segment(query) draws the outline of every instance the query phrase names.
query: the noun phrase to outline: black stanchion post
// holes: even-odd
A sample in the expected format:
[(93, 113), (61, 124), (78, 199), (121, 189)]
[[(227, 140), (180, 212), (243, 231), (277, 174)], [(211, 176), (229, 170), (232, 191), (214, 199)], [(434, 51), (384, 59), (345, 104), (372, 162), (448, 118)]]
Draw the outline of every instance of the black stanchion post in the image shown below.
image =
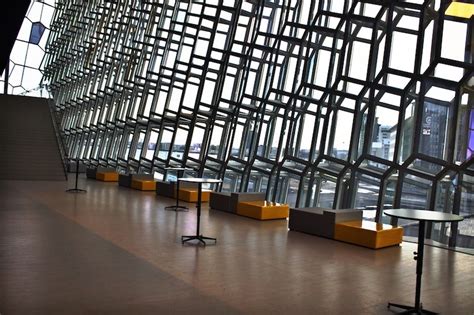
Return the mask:
[(169, 206), (165, 207), (165, 210), (184, 211), (188, 211), (189, 210), (187, 207), (179, 205), (179, 193), (180, 183), (177, 179), (183, 177), (184, 173), (187, 169), (185, 168), (173, 167), (169, 167), (171, 168), (167, 168), (167, 170), (174, 170), (177, 172), (175, 185), (176, 187), (176, 196), (175, 200), (176, 204), (173, 206)]
[(86, 192), (86, 190), (78, 188), (78, 183), (79, 165), (79, 158), (76, 158), (76, 165), (75, 188), (66, 190), (66, 192), (76, 192), (74, 193), (82, 192)]
[(78, 187), (78, 182), (79, 166), (79, 160), (80, 159), (76, 158), (76, 167), (75, 182), (75, 188), (77, 191)]

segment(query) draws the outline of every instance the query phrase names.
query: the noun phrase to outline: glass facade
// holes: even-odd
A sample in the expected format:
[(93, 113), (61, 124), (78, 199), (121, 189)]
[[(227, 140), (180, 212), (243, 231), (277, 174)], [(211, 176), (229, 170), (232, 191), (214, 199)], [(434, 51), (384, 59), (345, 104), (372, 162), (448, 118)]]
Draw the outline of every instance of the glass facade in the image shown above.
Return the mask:
[(69, 157), (86, 159), (92, 164), (116, 167), (120, 170), (151, 173), (160, 178), (166, 177), (165, 166), (174, 165), (192, 167), (197, 175), (223, 179), (222, 191), (265, 191), (268, 200), (287, 202), (292, 206), (315, 206), (337, 208), (362, 207), (366, 219), (388, 222), (382, 211), (386, 208), (417, 208), (461, 214), (467, 218), (462, 223), (441, 227), (436, 224), (430, 227), (429, 237), (442, 244), (474, 248), (474, 188), (473, 129), (474, 77), (472, 37), (473, 19), (447, 13), (451, 1), (425, 0), (376, 2), (350, 0), (342, 1), (251, 1), (221, 0), (199, 1), (90, 0), (57, 2), (44, 61), (44, 79), (54, 98)]
[[(0, 92), (7, 94), (25, 95), (39, 97), (51, 97), (47, 89), (41, 85), (43, 76), (41, 68), (41, 64), (45, 53), (45, 49), (49, 33), (49, 28), (54, 12), (54, 0), (42, 0), (40, 1), (31, 1), (25, 17), (10, 55), (10, 60), (7, 74), (4, 72), (0, 77)], [(7, 91), (5, 91), (5, 75), (8, 76), (8, 80)]]

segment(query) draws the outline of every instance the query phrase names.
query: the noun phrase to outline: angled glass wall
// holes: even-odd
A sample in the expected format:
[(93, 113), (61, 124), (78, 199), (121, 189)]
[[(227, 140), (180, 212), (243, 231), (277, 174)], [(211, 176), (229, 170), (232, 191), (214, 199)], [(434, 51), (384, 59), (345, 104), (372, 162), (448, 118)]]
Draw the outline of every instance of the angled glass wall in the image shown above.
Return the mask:
[[(90, 163), (115, 167), (119, 170), (152, 173), (159, 178), (167, 177), (164, 167), (175, 165), (192, 166), (198, 175), (223, 179), (222, 191), (265, 191), (268, 199), (288, 203), (293, 206), (314, 206), (334, 208), (362, 207), (366, 219), (382, 222), (390, 221), (383, 214), (383, 208), (419, 208), (461, 214), (467, 219), (458, 224), (430, 226), (429, 237), (444, 245), (474, 248), (474, 172), (473, 19), (465, 10), (460, 13), (450, 1), (426, 0), (376, 2), (351, 0), (341, 1), (248, 1), (226, 0), (196, 1), (93, 0), (84, 1), (58, 1), (44, 62), (45, 75), (62, 119), (62, 129), (70, 157), (86, 158)], [(407, 225), (406, 234), (413, 235), (417, 232)]]
[[(41, 97), (50, 97), (48, 90), (42, 86), (42, 61), (45, 54), (45, 49), (49, 34), (49, 27), (54, 13), (55, 5), (55, 0), (42, 0), (40, 1), (32, 1), (28, 9), (14, 45), (10, 54), (10, 61), (8, 67), (8, 73), (2, 73), (0, 77), (0, 93)], [(5, 91), (5, 74), (8, 78), (7, 91)]]

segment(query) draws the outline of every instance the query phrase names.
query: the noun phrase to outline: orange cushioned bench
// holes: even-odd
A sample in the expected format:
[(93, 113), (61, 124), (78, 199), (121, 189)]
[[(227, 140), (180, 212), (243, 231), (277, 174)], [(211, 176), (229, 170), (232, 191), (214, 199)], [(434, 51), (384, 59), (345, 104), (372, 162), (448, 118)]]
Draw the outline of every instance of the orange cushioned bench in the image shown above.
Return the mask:
[(113, 171), (97, 171), (96, 175), (96, 179), (101, 181), (110, 182), (118, 182), (119, 178), (119, 174), (117, 172)]
[(353, 221), (340, 222), (335, 224), (334, 239), (370, 248), (375, 249), (398, 245), (402, 242), (403, 228), (399, 227), (395, 227), (391, 225), (378, 223), (369, 221), (362, 221), (359, 220)]
[(289, 206), (286, 204), (282, 204), (260, 200), (261, 201), (253, 201), (241, 202), (237, 204), (237, 208), (236, 213), (239, 215), (245, 216), (260, 220), (283, 219), (287, 218), (289, 214)]
[[(182, 188), (180, 186), (178, 199), (187, 202), (197, 202), (198, 200), (198, 188), (190, 188), (186, 187)], [(201, 195), (201, 202), (208, 202), (210, 197), (210, 190), (204, 190), (203, 188)]]
[(133, 179), (131, 184), (131, 188), (144, 191), (155, 191), (156, 189), (156, 183), (154, 180), (138, 179)]

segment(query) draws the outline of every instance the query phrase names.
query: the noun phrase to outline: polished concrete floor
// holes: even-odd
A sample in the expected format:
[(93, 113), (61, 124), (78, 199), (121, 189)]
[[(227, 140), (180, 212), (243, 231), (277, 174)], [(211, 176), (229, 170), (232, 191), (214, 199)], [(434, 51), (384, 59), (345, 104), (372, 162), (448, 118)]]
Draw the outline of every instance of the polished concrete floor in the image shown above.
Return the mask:
[[(352, 245), (287, 230), (287, 220), (262, 222), (204, 208), (201, 225), (203, 235), (217, 237), (218, 244), (204, 247), (180, 244), (181, 235), (195, 233), (196, 211), (191, 203), (189, 212), (165, 211), (163, 207), (174, 204), (173, 200), (155, 196), (154, 192), (141, 192), (119, 187), (114, 183), (103, 183), (81, 178), (80, 186), (87, 189), (87, 193), (75, 194), (63, 192), (73, 183), (50, 182), (0, 181), (0, 314), (165, 314), (169, 313), (228, 314), (394, 314), (386, 308), (387, 301), (413, 304), (415, 288), (415, 262), (412, 256), (417, 244), (405, 243), (400, 246), (375, 251)], [(422, 290), (422, 301), (425, 308), (445, 314), (474, 314), (474, 256), (427, 246), (425, 253), (425, 265)]]

